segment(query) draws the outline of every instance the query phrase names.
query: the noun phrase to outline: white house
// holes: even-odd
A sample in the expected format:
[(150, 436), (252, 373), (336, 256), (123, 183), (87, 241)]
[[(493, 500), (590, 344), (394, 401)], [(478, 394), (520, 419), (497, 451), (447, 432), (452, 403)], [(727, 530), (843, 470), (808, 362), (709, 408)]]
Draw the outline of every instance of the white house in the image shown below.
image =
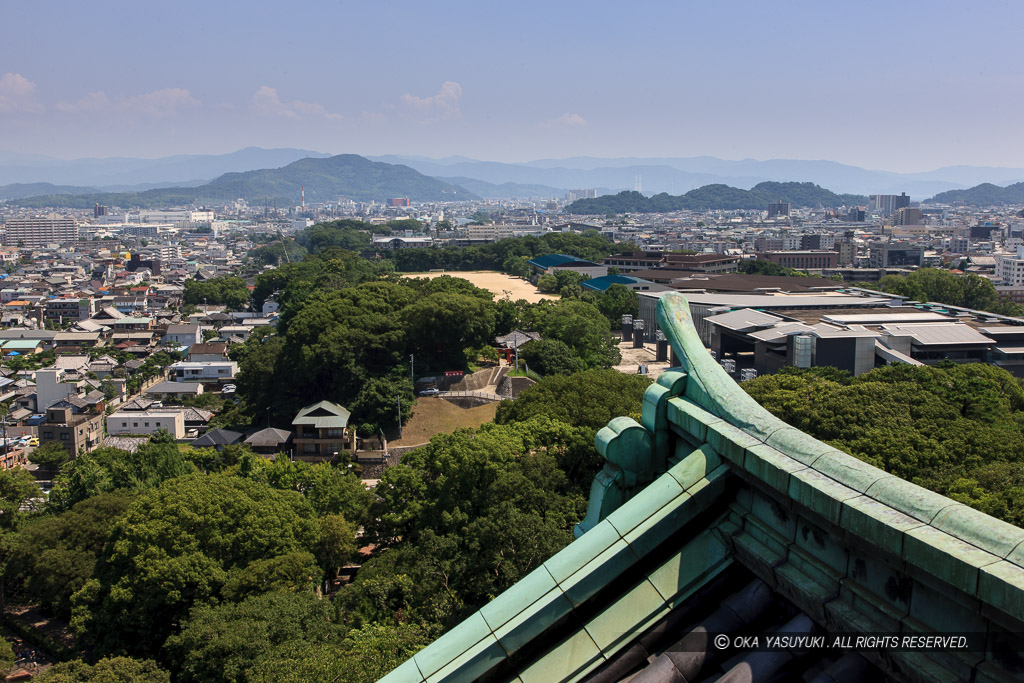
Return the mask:
[(110, 436), (132, 434), (155, 434), (160, 428), (165, 429), (177, 439), (185, 438), (184, 412), (180, 411), (163, 411), (156, 409), (141, 411), (123, 411), (113, 413), (107, 417), (107, 432)]
[(234, 378), (239, 370), (237, 362), (226, 360), (221, 361), (182, 361), (174, 363), (169, 366), (169, 378), (179, 382), (217, 382)]
[(176, 345), (183, 347), (189, 347), (202, 341), (200, 326), (197, 324), (173, 324), (168, 326), (167, 330), (163, 338), (163, 345), (168, 346)]

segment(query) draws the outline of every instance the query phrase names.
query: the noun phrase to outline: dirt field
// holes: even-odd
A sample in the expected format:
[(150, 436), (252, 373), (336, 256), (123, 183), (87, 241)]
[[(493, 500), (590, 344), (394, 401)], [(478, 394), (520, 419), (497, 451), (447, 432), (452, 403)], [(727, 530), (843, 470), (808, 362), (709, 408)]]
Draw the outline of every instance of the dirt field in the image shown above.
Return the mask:
[(626, 374), (637, 374), (638, 365), (647, 365), (649, 378), (656, 381), (659, 374), (669, 367), (669, 362), (655, 363), (655, 343), (646, 343), (644, 349), (634, 349), (631, 342), (619, 342), (619, 349), (622, 356), (622, 362), (614, 368)]
[(560, 299), (555, 295), (540, 293), (529, 281), (492, 271), (447, 271), (449, 272), (409, 273), (402, 274), (407, 277), (414, 277), (433, 278), (445, 275), (462, 278), (481, 288), (494, 292), (496, 300), (504, 297), (507, 291), (513, 300), (524, 299), (532, 303), (547, 299)]
[(498, 402), (467, 409), (460, 408), (449, 401), (439, 398), (427, 397), (418, 399), (411, 419), (403, 428), (403, 439), (395, 441), (389, 441), (387, 445), (395, 447), (416, 445), (427, 442), (435, 434), (450, 433), (461, 428), (474, 428), (494, 420)]

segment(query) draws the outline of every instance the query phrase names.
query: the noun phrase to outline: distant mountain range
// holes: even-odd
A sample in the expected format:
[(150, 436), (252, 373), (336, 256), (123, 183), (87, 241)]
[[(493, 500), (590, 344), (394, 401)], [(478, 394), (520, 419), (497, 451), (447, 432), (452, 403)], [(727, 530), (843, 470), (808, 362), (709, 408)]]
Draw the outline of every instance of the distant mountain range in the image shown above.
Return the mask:
[(438, 180), (463, 187), (485, 199), (534, 198), (560, 198), (564, 193), (563, 189), (544, 185), (516, 183), (512, 182), (496, 184), (468, 177), (458, 176), (454, 177), (434, 176)]
[[(422, 200), (476, 196), (490, 199), (513, 198), (561, 198), (568, 189), (596, 189), (600, 195), (640, 188), (643, 195), (688, 196), (693, 190), (720, 185), (749, 191), (761, 183), (805, 179), (838, 193), (887, 194), (906, 192), (916, 201), (936, 195), (935, 201), (967, 201), (971, 203), (1019, 203), (1012, 188), (1024, 180), (1024, 168), (952, 166), (927, 172), (906, 174), (866, 169), (830, 161), (796, 160), (725, 160), (712, 157), (597, 158), (543, 159), (515, 164), (477, 160), (460, 156), (437, 159), (415, 156), (387, 155), (364, 158), (346, 154), (338, 157), (304, 149), (264, 149), (252, 147), (221, 155), (179, 155), (155, 159), (123, 158), (61, 160), (46, 156), (0, 153), (0, 201), (78, 195), (82, 199), (54, 202), (59, 205), (88, 205), (98, 195), (102, 203), (130, 206), (156, 205), (172, 201), (220, 201), (243, 197), (251, 201), (263, 201), (263, 196), (296, 203), (299, 186), (305, 184), (310, 201), (335, 200), (337, 195), (366, 200), (408, 195)], [(330, 158), (362, 159), (418, 172), (415, 176), (383, 171), (381, 167), (359, 166), (371, 176), (362, 179), (337, 167), (323, 175), (316, 164), (291, 167), (298, 160), (324, 160)]]
[(748, 190), (715, 184), (696, 189), (678, 197), (663, 193), (648, 198), (636, 191), (625, 191), (618, 194), (578, 200), (568, 206), (568, 212), (576, 214), (608, 214), (666, 212), (682, 210), (732, 210), (745, 209), (762, 210), (767, 209), (769, 203), (780, 201), (787, 202), (796, 207), (831, 207), (864, 205), (868, 199), (863, 195), (837, 194), (811, 183), (779, 182), (763, 182)]
[(302, 149), (267, 149), (249, 147), (229, 154), (215, 155), (181, 155), (152, 159), (114, 157), (65, 160), (39, 155), (25, 155), (0, 152), (0, 184), (47, 182), (52, 184), (94, 187), (114, 191), (128, 188), (139, 189), (138, 185), (187, 186), (200, 185), (229, 172), (238, 172), (267, 168), (278, 168), (307, 157), (324, 158), (331, 155)]
[(173, 187), (126, 193), (50, 194), (12, 200), (16, 205), (41, 208), (48, 206), (75, 208), (90, 208), (96, 203), (113, 206), (151, 208), (180, 205), (217, 203), (242, 198), (252, 203), (277, 202), (287, 206), (298, 204), (304, 186), (306, 202), (335, 202), (341, 196), (357, 201), (383, 201), (392, 197), (408, 197), (417, 201), (449, 201), (478, 199), (477, 195), (463, 188), (424, 175), (406, 166), (374, 162), (356, 155), (340, 155), (327, 158), (304, 158), (279, 168), (225, 174), (206, 184), (195, 187)]
[(378, 161), (405, 164), (425, 174), (437, 177), (468, 177), (496, 184), (509, 183), (543, 185), (561, 189), (582, 188), (611, 188), (615, 191), (640, 187), (644, 194), (665, 193), (676, 195), (710, 184), (723, 184), (745, 189), (766, 181), (786, 182), (795, 179), (807, 179), (838, 192), (862, 194), (898, 194), (904, 191), (916, 201), (952, 189), (963, 189), (985, 182), (1003, 185), (1024, 180), (1024, 169), (1012, 168), (952, 166), (926, 172), (908, 174), (865, 169), (830, 161), (800, 160), (724, 160), (711, 157), (674, 158), (616, 158), (579, 157), (564, 159), (546, 159), (514, 164), (473, 160), (462, 157), (452, 157), (438, 160), (412, 156), (389, 155), (368, 157)]

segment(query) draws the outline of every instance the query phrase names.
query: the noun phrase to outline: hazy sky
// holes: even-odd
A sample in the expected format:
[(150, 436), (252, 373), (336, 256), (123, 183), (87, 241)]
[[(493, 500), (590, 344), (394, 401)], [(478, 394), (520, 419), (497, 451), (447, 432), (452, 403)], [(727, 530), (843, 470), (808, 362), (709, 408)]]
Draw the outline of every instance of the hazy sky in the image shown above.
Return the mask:
[(178, 0), (170, 3), (58, 0), (34, 2), (0, 1), (0, 151), (60, 156), (160, 156), (177, 153), (222, 153), (248, 146), (299, 147), (331, 153), (453, 155), (504, 161), (573, 156), (695, 156), (830, 159), (876, 169), (916, 171), (953, 164), (1024, 166), (1024, 50), (1024, 2), (880, 2), (681, 0), (656, 2), (488, 1), (239, 2)]

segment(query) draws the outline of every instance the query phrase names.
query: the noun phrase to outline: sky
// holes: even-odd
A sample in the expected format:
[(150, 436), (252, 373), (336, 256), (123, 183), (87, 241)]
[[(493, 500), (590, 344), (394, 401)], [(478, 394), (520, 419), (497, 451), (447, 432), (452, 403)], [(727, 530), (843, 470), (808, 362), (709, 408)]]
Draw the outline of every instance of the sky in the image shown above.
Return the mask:
[(913, 173), (953, 164), (1024, 167), (1024, 53), (1018, 45), (1024, 24), (1024, 2), (968, 2), (807, 2), (726, 0), (453, 2), (417, 0), (292, 2), (181, 0), (172, 3), (60, 0), (0, 4), (0, 152), (77, 157), (155, 157), (184, 153), (227, 153), (247, 146), (296, 147), (329, 153), (410, 154), (437, 158), (455, 155), (505, 162), (577, 156), (827, 159), (874, 169)]

